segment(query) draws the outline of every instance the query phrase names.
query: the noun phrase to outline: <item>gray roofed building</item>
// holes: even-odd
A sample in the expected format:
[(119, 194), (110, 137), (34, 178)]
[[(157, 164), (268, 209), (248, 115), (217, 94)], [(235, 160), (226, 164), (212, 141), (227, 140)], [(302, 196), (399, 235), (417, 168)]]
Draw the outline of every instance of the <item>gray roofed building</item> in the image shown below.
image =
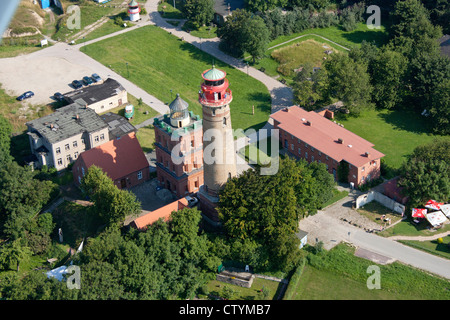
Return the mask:
[(69, 104), (77, 102), (85, 104), (90, 108), (94, 109), (98, 114), (127, 103), (127, 92), (121, 84), (112, 78), (108, 78), (102, 84), (95, 84), (63, 94), (65, 99)]
[(215, 23), (220, 25), (224, 23), (226, 17), (231, 14), (234, 10), (244, 8), (245, 4), (244, 0), (215, 0), (214, 3), (214, 12), (215, 10), (214, 21)]
[(137, 130), (127, 119), (117, 114), (110, 112), (99, 116), (108, 125), (109, 133), (109, 140), (113, 140), (117, 138), (122, 136), (127, 135), (132, 132), (136, 132)]
[(80, 153), (109, 141), (109, 126), (94, 110), (89, 108), (82, 104), (76, 103), (58, 109), (52, 114), (27, 122), (28, 132), (32, 154), (38, 159), (35, 165), (40, 167), (44, 165), (54, 167), (58, 170), (64, 169), (71, 163), (78, 158)]
[(54, 113), (28, 122), (26, 124), (31, 131), (28, 135), (35, 135), (43, 137), (50, 143), (55, 143), (84, 132), (93, 132), (109, 127), (92, 109), (74, 102), (73, 104), (57, 109)]

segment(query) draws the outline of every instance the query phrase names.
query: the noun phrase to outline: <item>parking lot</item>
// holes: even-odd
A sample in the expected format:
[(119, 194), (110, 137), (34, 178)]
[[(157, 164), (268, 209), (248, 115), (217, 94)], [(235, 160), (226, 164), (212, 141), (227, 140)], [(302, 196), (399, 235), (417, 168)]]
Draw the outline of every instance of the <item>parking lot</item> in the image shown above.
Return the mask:
[(35, 95), (31, 98), (24, 100), (25, 103), (30, 103), (34, 105), (42, 105), (50, 103), (54, 101), (52, 97), (55, 92), (65, 93), (74, 90), (70, 85), (73, 80), (81, 80), (83, 76), (90, 75), (95, 72), (88, 67), (71, 62), (63, 58), (29, 55), (10, 58), (0, 59), (0, 83), (9, 95), (16, 97), (27, 91), (33, 91)]

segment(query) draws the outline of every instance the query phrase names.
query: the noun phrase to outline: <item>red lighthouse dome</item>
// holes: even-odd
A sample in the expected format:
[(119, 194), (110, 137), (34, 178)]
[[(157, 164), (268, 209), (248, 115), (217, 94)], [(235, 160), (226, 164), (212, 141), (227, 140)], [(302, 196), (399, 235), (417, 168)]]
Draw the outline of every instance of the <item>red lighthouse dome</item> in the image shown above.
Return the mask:
[(204, 80), (201, 85), (201, 89), (199, 92), (199, 101), (202, 105), (212, 107), (218, 107), (222, 106), (227, 105), (231, 102), (232, 98), (232, 91), (228, 88), (229, 84), (226, 78), (226, 72), (216, 68), (213, 64), (212, 68), (202, 73), (202, 77)]

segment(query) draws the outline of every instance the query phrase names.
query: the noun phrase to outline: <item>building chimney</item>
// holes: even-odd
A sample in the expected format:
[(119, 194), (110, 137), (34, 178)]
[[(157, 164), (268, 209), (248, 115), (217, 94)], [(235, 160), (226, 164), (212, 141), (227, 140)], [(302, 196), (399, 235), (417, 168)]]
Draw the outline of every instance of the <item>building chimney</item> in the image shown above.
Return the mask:
[(365, 152), (365, 156), (368, 157), (369, 157), (369, 152)]
[(345, 141), (341, 138), (339, 138), (338, 141), (338, 143), (343, 144), (344, 142)]
[(313, 124), (309, 121), (306, 121), (306, 125), (310, 126)]

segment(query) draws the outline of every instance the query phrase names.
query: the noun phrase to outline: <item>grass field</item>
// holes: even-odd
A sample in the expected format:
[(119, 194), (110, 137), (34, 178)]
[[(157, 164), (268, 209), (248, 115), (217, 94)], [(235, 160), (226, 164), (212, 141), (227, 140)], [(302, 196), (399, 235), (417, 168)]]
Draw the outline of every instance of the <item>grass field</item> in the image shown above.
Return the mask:
[[(316, 41), (312, 39), (307, 39), (307, 40), (278, 49), (274, 50), (271, 54), (271, 58), (278, 62), (278, 66), (276, 70), (284, 76), (291, 77), (295, 75), (295, 71), (294, 70), (309, 63), (314, 67), (321, 67), (324, 60), (323, 58), (328, 56), (323, 52), (328, 50), (324, 48), (325, 44)], [(333, 55), (337, 51), (333, 50)]]
[(419, 241), (403, 240), (398, 242), (400, 242), (412, 247), (422, 250), (435, 255), (441, 256), (447, 259), (450, 259), (450, 248), (448, 244), (450, 243), (450, 236), (446, 236), (448, 237), (442, 237), (443, 239), (443, 243), (438, 243), (437, 240), (425, 241)]
[(374, 265), (371, 261), (353, 256), (354, 249), (343, 244), (341, 244), (332, 249), (315, 255), (311, 253), (309, 257), (309, 264), (306, 265), (298, 283), (293, 300), (300, 300), (304, 299), (313, 300), (428, 300), (450, 300), (449, 281), (425, 273), (397, 262), (389, 265), (377, 265), (380, 269), (380, 289), (368, 289), (367, 284), (368, 279), (373, 273), (367, 271), (369, 266)]
[[(127, 61), (129, 65), (130, 80), (165, 103), (169, 103), (175, 98), (175, 94), (179, 93), (183, 99), (189, 103), (190, 110), (197, 114), (201, 114), (201, 106), (198, 102), (198, 93), (202, 79), (201, 73), (210, 68), (213, 63), (219, 68), (225, 70), (233, 93), (233, 101), (231, 105), (231, 115), (233, 128), (241, 128), (245, 130), (249, 128), (261, 128), (267, 121), (271, 108), (271, 98), (267, 88), (262, 83), (227, 65), (189, 44), (182, 41), (165, 31), (153, 26), (146, 26), (115, 37), (111, 38), (83, 47), (81, 50), (120, 74), (127, 76)], [(255, 115), (251, 114), (253, 104), (255, 108)]]
[(361, 207), (357, 210), (360, 214), (366, 217), (370, 220), (377, 223), (377, 224), (384, 225), (385, 223), (381, 218), (382, 215), (385, 215), (386, 217), (391, 219), (391, 224), (401, 220), (402, 216), (393, 212), (393, 211), (387, 208), (376, 201), (372, 201)]
[(345, 117), (340, 113), (336, 114), (336, 121), (344, 125), (345, 128), (374, 144), (374, 148), (385, 155), (386, 164), (394, 169), (398, 169), (401, 165), (417, 146), (429, 143), (435, 139), (450, 139), (448, 136), (444, 137), (429, 134), (430, 130), (430, 123), (425, 119), (411, 112), (395, 110), (370, 110), (362, 112), (359, 117)]

